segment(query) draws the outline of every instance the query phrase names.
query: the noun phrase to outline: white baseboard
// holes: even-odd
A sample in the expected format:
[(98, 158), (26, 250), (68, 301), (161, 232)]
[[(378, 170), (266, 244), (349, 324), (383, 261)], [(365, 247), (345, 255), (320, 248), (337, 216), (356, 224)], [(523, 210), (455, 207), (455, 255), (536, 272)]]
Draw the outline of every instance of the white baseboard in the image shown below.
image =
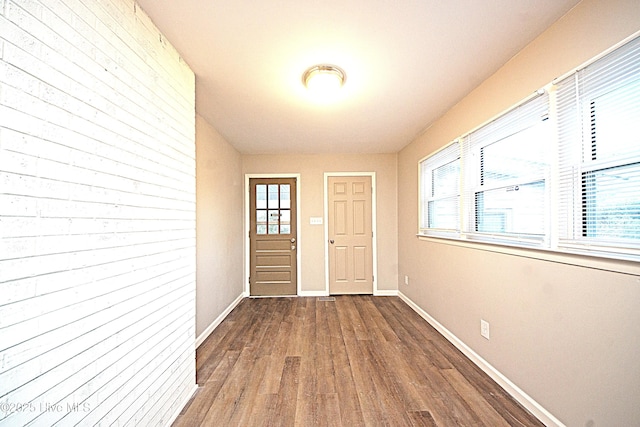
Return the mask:
[[(302, 297), (320, 297), (329, 296), (329, 294), (325, 291), (300, 291), (299, 296)], [(398, 296), (398, 290), (377, 290), (372, 294), (375, 296)]]
[(244, 293), (236, 298), (207, 328), (198, 336), (195, 342), (195, 347), (198, 348), (205, 340), (215, 329), (242, 300), (245, 296)]
[(500, 372), (480, 356), (462, 341), (430, 315), (416, 304), (409, 298), (401, 292), (398, 292), (398, 296), (457, 348), (469, 359), (488, 375), (516, 400), (548, 427), (566, 427), (563, 423), (554, 416)]
[(191, 393), (189, 393), (183, 401), (179, 404), (178, 408), (174, 414), (170, 417), (169, 421), (165, 426), (165, 427), (169, 427), (173, 425), (173, 424), (180, 414), (185, 407), (189, 402), (196, 392), (198, 388), (198, 384), (193, 384), (193, 387)]
[(323, 291), (300, 291), (299, 294), (300, 297), (321, 297), (330, 295), (326, 291), (322, 290)]
[[(329, 296), (329, 293), (325, 291), (300, 291), (299, 296), (302, 297), (318, 297)], [(375, 290), (373, 293), (374, 296), (398, 296), (398, 290)]]
[(397, 290), (375, 290), (373, 294), (375, 296), (398, 296), (399, 291)]

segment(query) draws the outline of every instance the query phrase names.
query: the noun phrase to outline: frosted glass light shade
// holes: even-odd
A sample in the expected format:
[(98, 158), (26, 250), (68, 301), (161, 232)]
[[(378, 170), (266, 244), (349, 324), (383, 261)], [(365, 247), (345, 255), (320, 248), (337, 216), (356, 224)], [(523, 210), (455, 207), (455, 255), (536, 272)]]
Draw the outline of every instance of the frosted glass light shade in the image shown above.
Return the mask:
[(338, 67), (331, 65), (317, 65), (310, 68), (303, 74), (303, 82), (307, 88), (311, 91), (324, 94), (337, 91), (344, 83), (346, 77), (344, 71)]

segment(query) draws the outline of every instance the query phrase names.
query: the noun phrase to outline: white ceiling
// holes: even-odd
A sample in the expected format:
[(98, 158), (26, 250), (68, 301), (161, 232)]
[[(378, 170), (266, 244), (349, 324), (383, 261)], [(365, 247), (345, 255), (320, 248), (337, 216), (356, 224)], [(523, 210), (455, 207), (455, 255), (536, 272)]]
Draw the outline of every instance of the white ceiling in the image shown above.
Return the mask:
[[(389, 153), (398, 151), (576, 4), (578, 0), (313, 0), (137, 0), (141, 6), (196, 74), (196, 110), (241, 153)], [(345, 70), (347, 78), (339, 99), (330, 104), (319, 104), (309, 97), (301, 81), (304, 70), (319, 63), (335, 64)]]

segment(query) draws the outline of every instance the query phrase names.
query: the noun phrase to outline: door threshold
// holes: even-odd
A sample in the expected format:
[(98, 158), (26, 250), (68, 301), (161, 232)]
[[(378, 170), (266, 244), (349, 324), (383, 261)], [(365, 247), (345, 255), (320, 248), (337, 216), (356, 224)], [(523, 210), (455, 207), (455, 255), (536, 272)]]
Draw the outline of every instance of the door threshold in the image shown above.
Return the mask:
[(254, 298), (252, 299), (263, 298), (296, 298), (299, 296), (297, 295), (249, 295), (248, 298)]

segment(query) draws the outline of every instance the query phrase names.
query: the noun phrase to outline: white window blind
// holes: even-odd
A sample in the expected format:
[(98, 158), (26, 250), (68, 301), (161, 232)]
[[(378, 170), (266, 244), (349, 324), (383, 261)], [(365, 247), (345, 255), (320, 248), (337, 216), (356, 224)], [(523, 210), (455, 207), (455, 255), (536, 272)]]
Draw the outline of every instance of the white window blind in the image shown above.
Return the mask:
[(420, 175), (421, 209), (420, 234), (436, 234), (444, 235), (453, 233), (457, 236), (460, 224), (460, 196), (460, 154), (458, 142), (453, 142), (442, 150), (420, 162)]
[(544, 93), (522, 104), (465, 137), (463, 141), (464, 187), (464, 219), (463, 230), (466, 237), (475, 240), (511, 242), (539, 245), (548, 237), (548, 206), (549, 152), (548, 95)]
[(632, 41), (558, 83), (559, 191), (560, 195), (559, 214), (559, 245), (627, 253), (640, 250), (640, 37)]

